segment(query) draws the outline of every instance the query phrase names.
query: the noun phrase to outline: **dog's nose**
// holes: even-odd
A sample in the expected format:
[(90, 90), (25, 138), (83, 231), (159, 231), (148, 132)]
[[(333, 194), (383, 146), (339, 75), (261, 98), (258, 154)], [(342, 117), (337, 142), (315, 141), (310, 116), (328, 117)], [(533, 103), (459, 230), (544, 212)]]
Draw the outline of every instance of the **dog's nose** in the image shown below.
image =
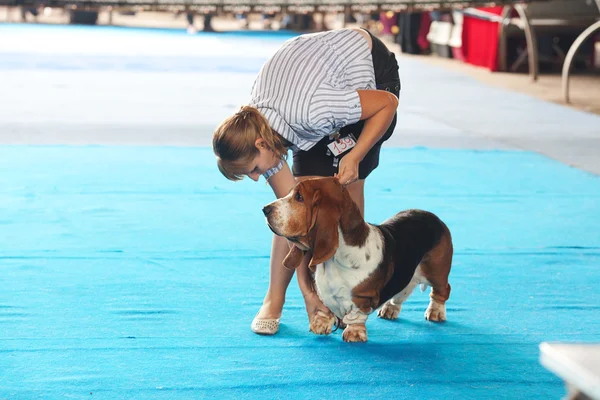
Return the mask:
[(265, 206), (262, 210), (265, 216), (268, 217), (271, 212), (272, 212), (273, 208), (272, 206)]

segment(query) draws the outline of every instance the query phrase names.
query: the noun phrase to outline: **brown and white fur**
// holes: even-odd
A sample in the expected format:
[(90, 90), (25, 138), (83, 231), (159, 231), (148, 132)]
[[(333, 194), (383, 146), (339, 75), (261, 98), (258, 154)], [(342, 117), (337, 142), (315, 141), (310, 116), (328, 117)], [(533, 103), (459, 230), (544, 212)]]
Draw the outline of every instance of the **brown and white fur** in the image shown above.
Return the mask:
[[(385, 319), (396, 319), (404, 302), (417, 285), (432, 287), (429, 304), (424, 317), (431, 321), (446, 321), (445, 302), (449, 299), (450, 287), (448, 280), (453, 252), (451, 235), (446, 225), (434, 214), (420, 210), (409, 210), (401, 212), (379, 225), (367, 224), (346, 189), (334, 178), (319, 178), (304, 181), (296, 185), (288, 195), (269, 204), (263, 208), (268, 225), (275, 234), (286, 237), (293, 245), (283, 264), (291, 269), (298, 267), (307, 252), (312, 253), (309, 267), (314, 274), (314, 283), (321, 300), (346, 326), (343, 335), (344, 342), (367, 342), (367, 334), (365, 324), (369, 314), (378, 309), (378, 316)], [(324, 319), (331, 325), (315, 333), (330, 333), (334, 318)]]

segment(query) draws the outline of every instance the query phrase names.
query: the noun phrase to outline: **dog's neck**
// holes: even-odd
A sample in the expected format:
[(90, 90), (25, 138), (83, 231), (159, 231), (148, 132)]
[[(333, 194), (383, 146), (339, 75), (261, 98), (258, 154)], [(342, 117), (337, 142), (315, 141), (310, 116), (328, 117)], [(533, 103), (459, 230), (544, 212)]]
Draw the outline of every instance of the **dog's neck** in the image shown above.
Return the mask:
[(370, 230), (369, 226), (365, 221), (357, 205), (350, 197), (346, 190), (343, 194), (342, 214), (338, 226), (338, 247), (331, 261), (341, 268), (346, 269), (357, 269), (360, 267), (359, 260), (364, 260), (364, 256), (358, 257), (356, 256), (366, 251), (366, 245)]
[(383, 254), (382, 250), (383, 246), (383, 237), (376, 226), (363, 223), (366, 230), (366, 237), (363, 245), (359, 246), (354, 245), (347, 242), (341, 226), (338, 226), (338, 246), (335, 253), (329, 260), (325, 262), (327, 268), (336, 268), (341, 274), (345, 274), (345, 271), (355, 271), (351, 274), (356, 274), (360, 270), (369, 273), (375, 270), (382, 260)]
[(356, 270), (361, 266), (357, 264), (357, 253), (362, 253), (361, 248), (359, 247), (350, 245), (346, 243), (343, 233), (341, 228), (338, 229), (339, 235), (339, 241), (337, 250), (333, 256), (329, 261), (336, 265), (338, 267), (344, 269), (352, 269)]

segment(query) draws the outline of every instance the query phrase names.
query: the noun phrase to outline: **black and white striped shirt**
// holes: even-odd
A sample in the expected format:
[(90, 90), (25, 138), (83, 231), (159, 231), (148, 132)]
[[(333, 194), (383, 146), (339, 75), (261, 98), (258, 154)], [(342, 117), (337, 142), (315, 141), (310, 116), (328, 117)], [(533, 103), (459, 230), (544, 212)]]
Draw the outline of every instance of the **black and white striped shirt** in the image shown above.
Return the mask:
[[(375, 78), (371, 53), (367, 41), (360, 32), (349, 29), (344, 29), (298, 36), (285, 42), (281, 48), (262, 67), (252, 89), (250, 105), (258, 109), (270, 123), (270, 127), (294, 145), (295, 149), (308, 150), (324, 137), (339, 131), (342, 127), (358, 122), (362, 112), (357, 89), (375, 89)], [(282, 164), (263, 175), (268, 178), (281, 168)]]

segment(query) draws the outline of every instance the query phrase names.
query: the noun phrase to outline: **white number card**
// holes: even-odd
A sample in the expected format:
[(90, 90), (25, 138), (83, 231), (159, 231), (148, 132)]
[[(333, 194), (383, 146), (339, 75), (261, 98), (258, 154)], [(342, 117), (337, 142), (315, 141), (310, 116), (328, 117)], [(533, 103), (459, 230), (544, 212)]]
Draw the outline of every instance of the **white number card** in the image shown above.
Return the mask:
[(347, 137), (341, 138), (337, 141), (332, 142), (327, 145), (328, 147), (336, 157), (353, 148), (356, 144), (355, 140), (349, 136), (345, 136)]

